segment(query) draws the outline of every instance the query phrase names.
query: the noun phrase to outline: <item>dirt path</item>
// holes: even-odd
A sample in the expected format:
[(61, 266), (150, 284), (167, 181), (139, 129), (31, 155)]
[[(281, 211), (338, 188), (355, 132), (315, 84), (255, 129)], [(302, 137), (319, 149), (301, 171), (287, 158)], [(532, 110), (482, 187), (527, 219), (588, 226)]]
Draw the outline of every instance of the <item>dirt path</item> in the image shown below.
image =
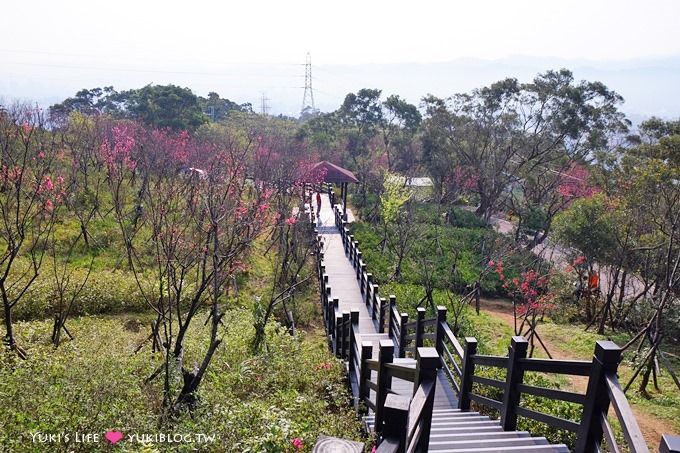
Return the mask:
[[(674, 433), (674, 428), (664, 420), (657, 418), (650, 414), (645, 413), (633, 407), (633, 411), (639, 426), (651, 450), (658, 448), (662, 434)], [(481, 308), (486, 311), (496, 318), (500, 319), (513, 329), (514, 327), (514, 317), (511, 304), (503, 301), (481, 299)], [(554, 359), (576, 359), (571, 355), (556, 343), (547, 335), (541, 335), (542, 340), (552, 355)], [(584, 376), (569, 376), (569, 388), (564, 389), (580, 393), (585, 393), (587, 386), (588, 378)], [(610, 417), (614, 414), (612, 410)]]

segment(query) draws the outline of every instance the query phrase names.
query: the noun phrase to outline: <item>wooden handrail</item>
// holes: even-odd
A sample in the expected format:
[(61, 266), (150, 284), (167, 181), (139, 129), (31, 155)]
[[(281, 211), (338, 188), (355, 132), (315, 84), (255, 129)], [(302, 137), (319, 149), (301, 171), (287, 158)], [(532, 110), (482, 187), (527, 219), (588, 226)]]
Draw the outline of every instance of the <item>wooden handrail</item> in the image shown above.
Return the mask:
[(443, 330), (444, 336), (444, 341), (449, 344), (453, 346), (456, 354), (458, 358), (462, 360), (464, 353), (463, 347), (459, 343), (450, 327), (447, 323), (439, 324)]
[(520, 359), (519, 362), (524, 371), (531, 371), (578, 376), (588, 376), (592, 365), (592, 361), (563, 360), (553, 359), (547, 359), (527, 358), (525, 359)]
[(630, 449), (637, 452), (648, 451), (646, 443), (627, 399), (624, 394), (615, 372), (607, 372), (605, 375), (605, 381), (607, 385), (609, 399), (614, 409), (621, 426), (624, 436)]

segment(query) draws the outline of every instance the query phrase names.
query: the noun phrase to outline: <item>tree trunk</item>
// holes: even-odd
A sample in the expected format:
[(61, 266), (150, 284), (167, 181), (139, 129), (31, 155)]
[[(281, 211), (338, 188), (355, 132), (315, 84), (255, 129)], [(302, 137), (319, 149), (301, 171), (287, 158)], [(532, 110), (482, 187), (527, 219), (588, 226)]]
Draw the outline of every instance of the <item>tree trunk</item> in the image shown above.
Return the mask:
[(15, 350), (16, 346), (15, 340), (13, 334), (11, 307), (9, 302), (3, 293), (4, 313), (4, 317), (6, 332), (5, 340), (8, 344), (11, 350)]

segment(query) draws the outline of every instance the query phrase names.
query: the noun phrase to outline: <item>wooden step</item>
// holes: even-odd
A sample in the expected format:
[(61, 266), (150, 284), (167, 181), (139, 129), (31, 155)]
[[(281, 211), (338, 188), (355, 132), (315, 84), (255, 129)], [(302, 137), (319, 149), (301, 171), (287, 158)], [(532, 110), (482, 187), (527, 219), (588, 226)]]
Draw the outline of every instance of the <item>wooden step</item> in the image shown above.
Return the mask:
[(478, 437), (482, 437), (491, 432), (504, 432), (499, 424), (488, 424), (490, 425), (472, 426), (461, 427), (451, 428), (446, 428), (446, 433), (453, 435), (457, 434), (474, 433), (479, 433)]
[(439, 453), (499, 453), (514, 452), (521, 453), (525, 452), (536, 453), (570, 453), (569, 449), (563, 444), (557, 445), (543, 445), (503, 446), (487, 447), (471, 448), (467, 447), (461, 448), (443, 448), (441, 449), (430, 446), (429, 450)]
[(543, 437), (528, 437), (492, 438), (485, 435), (483, 438), (462, 440), (439, 438), (429, 444), (430, 450), (434, 450), (438, 447), (442, 449), (457, 451), (455, 450), (470, 452), (480, 448), (493, 449), (497, 451), (503, 450), (507, 447), (549, 446), (548, 441)]
[(490, 422), (498, 424), (498, 421), (489, 419), (489, 417), (480, 415), (476, 416), (463, 417), (459, 417), (449, 418), (451, 417), (434, 419), (432, 421), (432, 427), (442, 428), (449, 427), (454, 427), (462, 425), (469, 426), (473, 423), (484, 422)]
[(478, 440), (483, 437), (485, 439), (497, 439), (522, 438), (530, 437), (530, 433), (526, 431), (500, 431), (485, 432), (481, 436), (479, 432), (468, 432), (453, 434), (445, 434), (431, 433), (430, 440), (431, 438), (431, 444), (441, 442), (444, 438), (452, 444), (463, 441)]

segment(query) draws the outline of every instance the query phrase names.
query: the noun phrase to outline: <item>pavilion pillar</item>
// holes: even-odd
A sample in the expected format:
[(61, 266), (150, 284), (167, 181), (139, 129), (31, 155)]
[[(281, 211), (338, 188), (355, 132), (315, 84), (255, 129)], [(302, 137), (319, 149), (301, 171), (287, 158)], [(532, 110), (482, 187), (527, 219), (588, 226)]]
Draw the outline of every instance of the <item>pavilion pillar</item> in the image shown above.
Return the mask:
[(341, 185), (342, 189), (342, 196), (343, 208), (343, 212), (347, 211), (346, 210), (347, 202), (346, 203), (347, 195), (348, 184), (347, 182), (343, 182)]

